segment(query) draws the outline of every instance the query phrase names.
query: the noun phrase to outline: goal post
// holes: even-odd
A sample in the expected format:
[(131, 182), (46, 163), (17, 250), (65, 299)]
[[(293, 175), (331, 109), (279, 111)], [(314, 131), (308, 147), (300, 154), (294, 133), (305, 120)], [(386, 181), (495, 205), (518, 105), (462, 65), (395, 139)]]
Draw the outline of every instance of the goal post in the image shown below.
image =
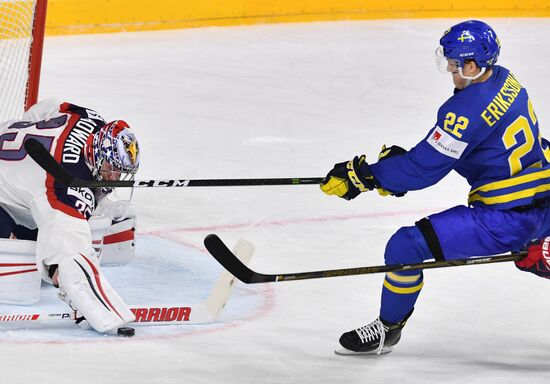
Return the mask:
[(47, 0), (0, 0), (0, 121), (16, 118), (20, 117), (24, 111), (37, 102), (41, 65), (44, 34), (47, 4)]

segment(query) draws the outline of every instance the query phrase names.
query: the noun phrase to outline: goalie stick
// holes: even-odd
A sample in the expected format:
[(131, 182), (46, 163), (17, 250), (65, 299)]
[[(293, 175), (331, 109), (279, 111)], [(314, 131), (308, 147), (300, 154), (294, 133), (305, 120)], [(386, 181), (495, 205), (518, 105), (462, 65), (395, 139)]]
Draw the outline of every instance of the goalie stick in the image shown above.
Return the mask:
[[(196, 324), (209, 323), (214, 321), (204, 308), (204, 303), (196, 305), (170, 305), (148, 306), (131, 306), (131, 310), (137, 319), (130, 324), (150, 325), (187, 324)], [(53, 311), (49, 312), (0, 313), (0, 323), (38, 322), (57, 321), (67, 321), (74, 322), (77, 317), (76, 311), (70, 311), (61, 313)]]
[(272, 185), (303, 185), (320, 184), (323, 179), (319, 177), (305, 178), (267, 178), (245, 179), (165, 179), (159, 180), (155, 179), (143, 180), (110, 181), (104, 180), (84, 180), (73, 176), (54, 159), (47, 149), (43, 147), (41, 143), (34, 139), (27, 139), (24, 145), (25, 149), (32, 159), (42, 168), (62, 184), (68, 187), (99, 188), (140, 187), (208, 187), (231, 186), (249, 186)]
[(512, 254), (440, 261), (426, 262), (422, 263), (372, 266), (338, 269), (304, 272), (280, 274), (264, 274), (253, 271), (240, 261), (238, 256), (231, 252), (219, 237), (214, 234), (208, 234), (204, 241), (204, 245), (212, 256), (227, 270), (234, 276), (243, 282), (247, 284), (301, 280), (332, 277), (379, 273), (396, 271), (426, 269), (485, 264), (520, 260), (526, 256), (527, 252)]
[[(131, 325), (162, 325), (183, 324), (188, 325), (212, 323), (216, 321), (227, 303), (235, 287), (235, 278), (228, 272), (223, 270), (215, 283), (210, 295), (202, 302), (194, 305), (134, 305), (130, 307), (137, 319)], [(5, 323), (35, 322), (62, 321), (73, 322), (77, 319), (75, 311), (60, 312), (53, 311), (47, 312), (0, 313), (0, 324)], [(254, 245), (240, 238), (233, 249), (235, 253), (243, 263), (248, 263), (254, 252)]]

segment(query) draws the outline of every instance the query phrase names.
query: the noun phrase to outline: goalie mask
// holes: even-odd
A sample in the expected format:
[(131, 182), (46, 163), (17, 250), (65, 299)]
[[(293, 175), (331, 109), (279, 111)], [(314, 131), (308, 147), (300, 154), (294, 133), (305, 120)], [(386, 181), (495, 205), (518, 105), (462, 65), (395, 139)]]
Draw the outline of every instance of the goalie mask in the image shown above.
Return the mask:
[(98, 180), (132, 180), (139, 167), (139, 146), (135, 136), (126, 122), (122, 120), (117, 120), (106, 124), (94, 134), (89, 137), (84, 148), (84, 155), (86, 163), (93, 175)]

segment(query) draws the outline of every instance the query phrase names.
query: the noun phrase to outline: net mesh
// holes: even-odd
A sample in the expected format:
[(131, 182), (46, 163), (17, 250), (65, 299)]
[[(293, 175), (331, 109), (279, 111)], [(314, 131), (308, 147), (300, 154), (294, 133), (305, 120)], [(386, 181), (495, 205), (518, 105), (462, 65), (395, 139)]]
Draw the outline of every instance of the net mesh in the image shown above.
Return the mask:
[(29, 72), (30, 51), (32, 40), (33, 24), (36, 0), (0, 0), (0, 121), (21, 117), (24, 110)]

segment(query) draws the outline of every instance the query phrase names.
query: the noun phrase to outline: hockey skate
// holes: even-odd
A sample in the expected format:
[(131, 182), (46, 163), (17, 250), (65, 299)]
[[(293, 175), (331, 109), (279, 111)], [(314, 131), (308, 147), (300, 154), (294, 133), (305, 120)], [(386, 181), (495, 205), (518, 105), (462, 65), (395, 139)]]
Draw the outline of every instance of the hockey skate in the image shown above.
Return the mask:
[(342, 334), (339, 340), (342, 347), (334, 351), (337, 355), (353, 355), (357, 354), (366, 355), (377, 355), (390, 353), (395, 345), (399, 342), (402, 329), (405, 325), (410, 314), (398, 323), (391, 323), (379, 318), (364, 326), (354, 330)]

